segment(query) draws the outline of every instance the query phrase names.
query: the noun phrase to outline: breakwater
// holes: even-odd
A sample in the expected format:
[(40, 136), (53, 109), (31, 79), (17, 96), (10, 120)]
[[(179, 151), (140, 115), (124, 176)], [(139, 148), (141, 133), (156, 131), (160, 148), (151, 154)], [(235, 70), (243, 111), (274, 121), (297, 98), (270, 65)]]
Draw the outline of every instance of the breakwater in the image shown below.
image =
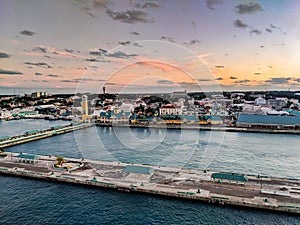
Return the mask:
[(11, 137), (7, 136), (8, 137), (2, 137), (0, 141), (0, 148), (5, 148), (10, 147), (21, 144), (50, 137), (66, 133), (75, 131), (76, 130), (87, 128), (93, 126), (93, 124), (87, 123), (70, 123), (72, 124), (61, 126), (54, 126), (48, 129), (42, 130), (34, 130), (28, 131), (21, 135)]
[(234, 132), (255, 133), (261, 133), (282, 134), (294, 134), (298, 135), (300, 134), (300, 130), (286, 129), (265, 129), (249, 128), (237, 127), (233, 127), (218, 125), (205, 126), (193, 125), (163, 125), (159, 124), (139, 125), (137, 124), (133, 125), (121, 123), (116, 123), (109, 125), (97, 124), (95, 125), (102, 127), (111, 127), (138, 128), (142, 128), (163, 129), (173, 129), (192, 130), (211, 131), (230, 132)]
[(252, 175), (244, 175), (230, 174), (238, 177), (243, 176), (247, 182), (242, 182), (233, 178), (226, 177), (214, 179), (214, 174), (219, 174), (213, 172), (187, 168), (176, 168), (151, 165), (135, 164), (116, 162), (108, 162), (79, 159), (66, 158), (64, 164), (59, 168), (55, 168), (56, 161), (56, 157), (50, 156), (35, 156), (35, 164), (31, 164), (33, 156), (24, 154), (22, 155), (15, 153), (8, 153), (6, 157), (0, 158), (0, 173), (5, 174), (46, 180), (50, 181), (71, 183), (105, 188), (109, 188), (120, 191), (131, 192), (136, 192), (202, 201), (215, 204), (239, 206), (300, 214), (300, 180), (269, 177), (259, 177)]

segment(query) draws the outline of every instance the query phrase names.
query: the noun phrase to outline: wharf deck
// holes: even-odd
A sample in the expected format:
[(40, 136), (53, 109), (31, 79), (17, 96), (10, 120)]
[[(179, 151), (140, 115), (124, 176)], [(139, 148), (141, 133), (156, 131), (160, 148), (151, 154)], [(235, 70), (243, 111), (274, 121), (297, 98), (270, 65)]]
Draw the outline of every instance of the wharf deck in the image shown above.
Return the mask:
[[(212, 126), (206, 125), (189, 125), (185, 124), (179, 125), (164, 125), (160, 124), (138, 125), (133, 125), (121, 123), (114, 123), (110, 125), (110, 127), (119, 128), (123, 128), (144, 129), (171, 129), (192, 130), (209, 131), (230, 132), (235, 132), (256, 133), (260, 133), (281, 134), (293, 134), (298, 135), (300, 134), (300, 130), (288, 129), (262, 129), (252, 128), (238, 127), (234, 127), (219, 125), (210, 125)], [(98, 126), (102, 126), (103, 125), (95, 124)]]
[(63, 126), (59, 128), (53, 129), (54, 130), (49, 129), (35, 132), (31, 134), (27, 134), (11, 137), (9, 139), (5, 140), (0, 140), (0, 149), (3, 148), (11, 147), (16, 145), (23, 144), (29, 142), (46, 138), (66, 133), (75, 131), (76, 130), (87, 128), (93, 126), (93, 124), (83, 123), (84, 124), (73, 125), (69, 125)]
[[(11, 153), (7, 152), (7, 156), (0, 159), (0, 174), (12, 175), (42, 179), (50, 181), (55, 181), (86, 185), (110, 188), (121, 191), (130, 192), (138, 192), (202, 201), (210, 203), (248, 207), (300, 214), (300, 191), (300, 180), (294, 179), (266, 177), (257, 178), (255, 175), (244, 175), (249, 179), (245, 185), (232, 182), (214, 182), (211, 178), (212, 172), (195, 169), (185, 168), (174, 168), (151, 165), (133, 164), (118, 162), (111, 162), (76, 159), (67, 159), (65, 160), (79, 166), (72, 168), (63, 168), (57, 169), (53, 166), (56, 162), (55, 157), (47, 156), (41, 156), (36, 164), (27, 164), (18, 162), (17, 153)], [(132, 169), (140, 169), (140, 171), (133, 172)], [(131, 170), (127, 170), (129, 166)]]

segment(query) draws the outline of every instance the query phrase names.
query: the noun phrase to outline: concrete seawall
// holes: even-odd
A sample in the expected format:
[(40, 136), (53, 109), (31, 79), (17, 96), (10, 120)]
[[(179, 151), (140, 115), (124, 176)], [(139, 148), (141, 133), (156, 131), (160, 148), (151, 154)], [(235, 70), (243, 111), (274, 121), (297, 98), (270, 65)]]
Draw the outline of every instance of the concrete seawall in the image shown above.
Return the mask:
[[(145, 129), (149, 128), (156, 129), (174, 129), (191, 130), (210, 131), (231, 132), (238, 132), (257, 133), (261, 133), (282, 134), (300, 134), (300, 130), (291, 130), (285, 129), (287, 130), (281, 129), (276, 130), (266, 129), (256, 129), (252, 128), (236, 127), (231, 127), (215, 125), (209, 126), (189, 125), (172, 125), (166, 126), (168, 125), (152, 124), (146, 126), (144, 125), (132, 125), (121, 123), (116, 123), (111, 125), (111, 127), (118, 127), (123, 128), (121, 127), (127, 128), (131, 127), (132, 128), (138, 128)], [(105, 127), (104, 124), (103, 127)], [(97, 125), (100, 126), (102, 125)]]
[[(298, 188), (300, 191), (300, 180), (292, 179), (264, 177), (265, 178), (258, 178), (252, 175), (247, 175), (249, 181), (246, 185), (230, 182), (213, 182), (211, 178), (212, 173), (208, 171), (202, 171), (194, 169), (163, 167), (151, 165), (132, 164), (117, 162), (108, 162), (74, 159), (66, 159), (66, 164), (78, 165), (73, 168), (66, 169), (62, 168), (58, 169), (52, 166), (56, 163), (55, 157), (41, 156), (36, 164), (30, 164), (20, 163), (17, 158), (15, 153), (9, 154), (4, 158), (0, 158), (0, 174), (19, 176), (57, 182), (61, 182), (84, 185), (106, 188), (126, 192), (137, 192), (192, 200), (196, 200), (215, 204), (239, 206), (300, 214), (300, 193), (298, 193)], [(140, 171), (127, 171), (132, 168)], [(149, 172), (144, 172), (141, 170), (146, 170)]]
[(53, 129), (54, 130), (49, 129), (40, 131), (33, 134), (16, 136), (17, 137), (11, 137), (10, 139), (6, 140), (0, 141), (0, 148), (5, 148), (29, 142), (46, 138), (66, 133), (75, 131), (76, 130), (87, 128), (91, 126), (93, 126), (93, 124), (83, 123), (84, 124), (72, 125), (62, 126), (61, 128)]

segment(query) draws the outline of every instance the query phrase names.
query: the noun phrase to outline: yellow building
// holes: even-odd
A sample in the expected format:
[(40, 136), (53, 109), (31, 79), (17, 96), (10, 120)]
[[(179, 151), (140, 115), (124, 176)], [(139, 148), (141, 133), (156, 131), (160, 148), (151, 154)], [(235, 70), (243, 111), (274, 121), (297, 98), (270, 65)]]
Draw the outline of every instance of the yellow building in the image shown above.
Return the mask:
[(83, 95), (82, 98), (82, 103), (81, 101), (82, 109), (82, 117), (83, 119), (87, 119), (89, 118), (88, 111), (88, 99), (86, 95)]

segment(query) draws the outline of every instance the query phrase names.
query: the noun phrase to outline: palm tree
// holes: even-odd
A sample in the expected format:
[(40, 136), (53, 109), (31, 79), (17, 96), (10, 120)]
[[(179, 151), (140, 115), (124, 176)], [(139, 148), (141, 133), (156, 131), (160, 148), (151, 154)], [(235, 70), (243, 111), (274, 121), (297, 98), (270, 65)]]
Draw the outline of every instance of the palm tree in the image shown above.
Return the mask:
[(56, 165), (60, 166), (60, 168), (65, 161), (63, 157), (61, 156), (57, 156), (56, 161), (57, 159), (57, 164)]
[(0, 157), (6, 157), (7, 155), (4, 150), (5, 149), (0, 148)]

